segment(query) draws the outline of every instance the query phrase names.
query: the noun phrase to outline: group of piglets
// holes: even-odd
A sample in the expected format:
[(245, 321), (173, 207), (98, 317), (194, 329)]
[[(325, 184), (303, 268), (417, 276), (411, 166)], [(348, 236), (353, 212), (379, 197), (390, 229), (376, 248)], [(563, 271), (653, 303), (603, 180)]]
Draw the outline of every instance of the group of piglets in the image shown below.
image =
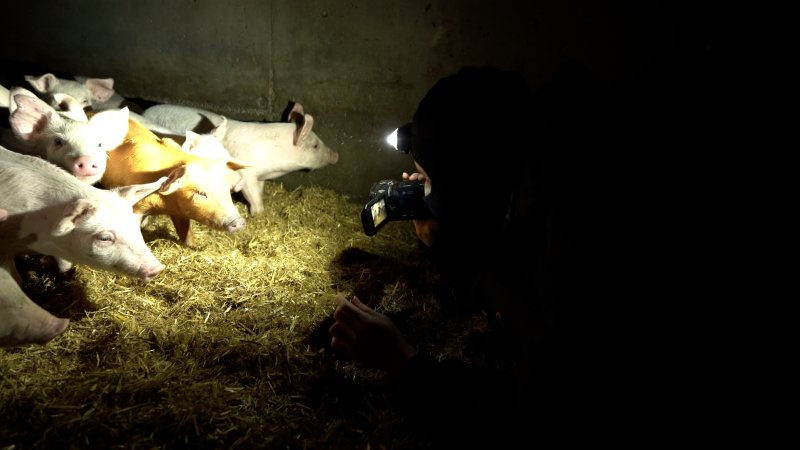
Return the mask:
[(314, 170), (336, 163), (339, 156), (312, 131), (313, 119), (299, 103), (293, 103), (286, 122), (252, 122), (235, 120), (213, 112), (179, 105), (158, 104), (134, 113), (128, 101), (113, 91), (113, 79), (77, 77), (73, 80), (47, 75), (25, 77), (32, 90), (18, 86), (0, 87), (0, 107), (8, 107), (10, 129), (0, 128), (0, 347), (36, 343), (43, 344), (64, 332), (70, 321), (53, 316), (27, 297), (20, 287), (13, 257), (23, 253), (36, 253), (53, 256), (62, 272), (70, 269), (73, 264), (81, 264), (149, 281), (165, 270), (145, 243), (140, 230), (144, 217), (168, 214), (181, 242), (192, 247), (191, 220), (233, 234), (246, 226), (234, 203), (231, 193), (241, 191), (252, 215), (263, 213), (263, 182), (298, 170)]

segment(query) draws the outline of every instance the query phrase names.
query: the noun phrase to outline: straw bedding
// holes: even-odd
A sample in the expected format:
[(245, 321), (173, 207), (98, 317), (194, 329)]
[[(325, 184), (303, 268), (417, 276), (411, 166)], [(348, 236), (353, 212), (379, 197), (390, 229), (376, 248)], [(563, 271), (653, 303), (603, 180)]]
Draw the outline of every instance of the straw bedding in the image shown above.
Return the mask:
[(239, 198), (236, 205), (248, 222), (244, 231), (232, 235), (192, 223), (196, 247), (181, 245), (167, 216), (150, 218), (142, 232), (154, 254), (168, 267), (150, 284), (82, 266), (62, 276), (46, 256), (21, 256), (16, 259), (27, 295), (55, 315), (71, 319), (67, 332), (48, 343), (0, 350), (0, 449), (57, 448), (424, 448), (430, 444), (389, 401), (381, 374), (332, 354), (328, 332), (337, 292), (354, 295), (391, 316), (416, 346), (439, 357), (455, 357), (478, 362), (486, 324), (482, 316), (451, 312), (443, 306), (436, 289), (437, 274), (422, 257), (410, 222), (391, 222), (375, 237), (364, 236), (358, 216), (361, 206), (334, 192), (311, 185), (288, 191), (278, 182), (268, 182), (264, 190), (265, 214), (251, 219)]

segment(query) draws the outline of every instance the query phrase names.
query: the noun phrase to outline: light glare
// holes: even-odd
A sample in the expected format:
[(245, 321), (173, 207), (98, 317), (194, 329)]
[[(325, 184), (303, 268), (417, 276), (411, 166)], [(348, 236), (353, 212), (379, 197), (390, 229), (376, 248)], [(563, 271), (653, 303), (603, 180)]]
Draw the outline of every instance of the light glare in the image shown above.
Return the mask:
[(398, 150), (397, 145), (397, 139), (398, 129), (395, 129), (386, 139), (387, 143), (392, 146), (395, 150)]

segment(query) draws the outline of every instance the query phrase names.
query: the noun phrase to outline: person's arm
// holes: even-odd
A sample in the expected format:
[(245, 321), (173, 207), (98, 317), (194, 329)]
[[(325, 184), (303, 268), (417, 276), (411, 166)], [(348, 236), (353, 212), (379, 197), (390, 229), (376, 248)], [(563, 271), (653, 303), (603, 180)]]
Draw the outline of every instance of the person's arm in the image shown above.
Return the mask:
[(484, 368), (478, 369), (458, 360), (439, 361), (427, 354), (419, 352), (407, 342), (399, 330), (388, 317), (364, 304), (356, 296), (350, 302), (340, 293), (337, 297), (338, 304), (333, 316), (335, 321), (329, 330), (332, 337), (331, 346), (337, 352), (369, 367), (384, 370), (394, 379), (396, 388), (400, 390), (405, 403), (422, 413), (436, 415), (443, 413), (460, 416), (462, 412), (474, 411), (478, 405), (487, 403), (485, 397), (491, 376)]
[[(437, 219), (414, 219), (413, 222), (417, 236), (424, 243), (426, 247), (431, 247), (436, 240), (437, 234), (439, 231), (439, 225)], [(417, 172), (410, 174), (406, 172), (402, 172), (402, 179), (405, 181), (421, 181), (426, 183), (426, 196), (429, 189), (429, 179), (425, 174)]]

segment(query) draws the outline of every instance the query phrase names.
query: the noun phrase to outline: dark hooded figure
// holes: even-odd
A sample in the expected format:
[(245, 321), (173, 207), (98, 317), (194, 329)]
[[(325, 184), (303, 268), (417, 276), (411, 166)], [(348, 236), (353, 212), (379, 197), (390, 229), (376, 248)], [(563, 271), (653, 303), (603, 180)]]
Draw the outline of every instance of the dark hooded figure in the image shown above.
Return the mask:
[(620, 278), (632, 277), (629, 245), (622, 240), (632, 223), (621, 212), (628, 206), (615, 195), (628, 181), (619, 163), (651, 133), (647, 126), (638, 130), (633, 124), (643, 123), (632, 96), (613, 91), (581, 65), (566, 63), (547, 84), (533, 90), (520, 75), (490, 67), (466, 67), (436, 83), (421, 100), (411, 123), (410, 153), (419, 172), (403, 178), (426, 181), (426, 201), (435, 219), (415, 221), (417, 234), (426, 245), (425, 252), (441, 270), (453, 306), (485, 312), (492, 327), (491, 340), (484, 364), (437, 360), (411, 347), (391, 321), (354, 297), (351, 302), (340, 295), (331, 330), (333, 349), (370, 366), (388, 371), (399, 398), (411, 417), (432, 432), (438, 444), (450, 448), (519, 448), (551, 438), (561, 442), (619, 433), (645, 415), (638, 410), (636, 389), (643, 381), (644, 364), (634, 368), (642, 355), (633, 349), (640, 337), (628, 334), (627, 321), (636, 314), (625, 309)]

